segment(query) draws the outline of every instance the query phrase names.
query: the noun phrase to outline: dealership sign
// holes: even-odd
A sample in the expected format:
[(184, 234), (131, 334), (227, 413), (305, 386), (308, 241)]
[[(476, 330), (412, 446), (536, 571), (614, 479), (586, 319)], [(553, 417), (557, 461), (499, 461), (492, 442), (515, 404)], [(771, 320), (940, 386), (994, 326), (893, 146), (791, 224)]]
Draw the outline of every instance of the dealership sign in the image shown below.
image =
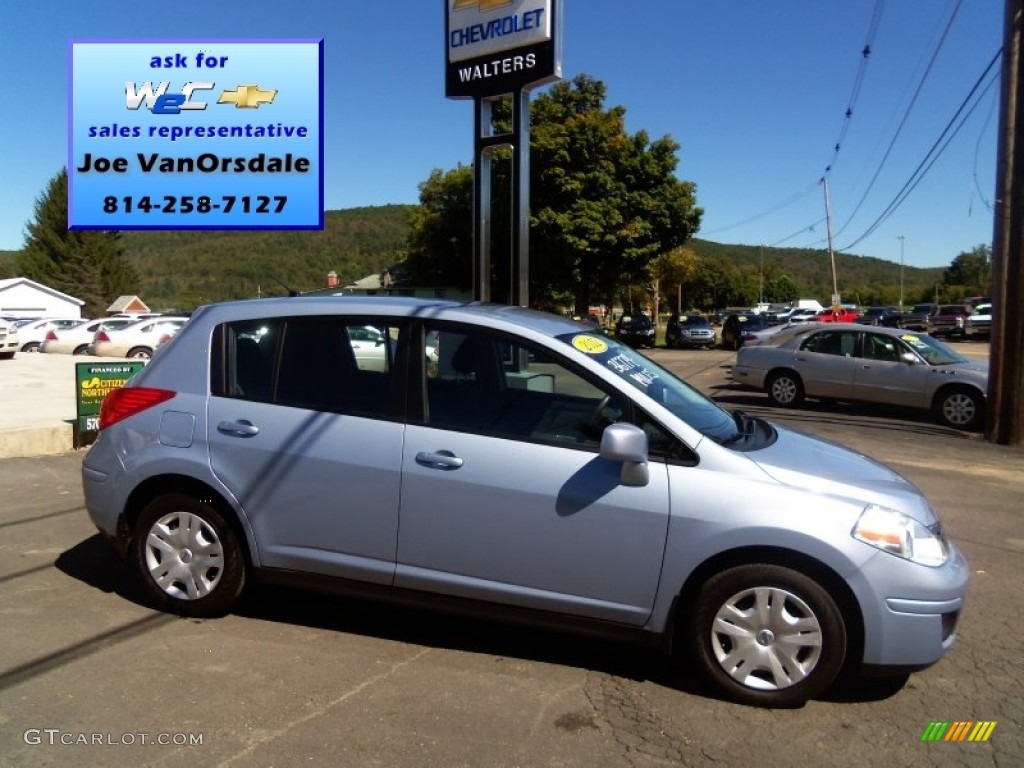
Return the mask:
[(501, 95), (532, 86), (540, 85), (561, 78), (561, 57), (560, 10), (558, 0), (446, 0), (446, 96), (450, 98), (476, 98)]

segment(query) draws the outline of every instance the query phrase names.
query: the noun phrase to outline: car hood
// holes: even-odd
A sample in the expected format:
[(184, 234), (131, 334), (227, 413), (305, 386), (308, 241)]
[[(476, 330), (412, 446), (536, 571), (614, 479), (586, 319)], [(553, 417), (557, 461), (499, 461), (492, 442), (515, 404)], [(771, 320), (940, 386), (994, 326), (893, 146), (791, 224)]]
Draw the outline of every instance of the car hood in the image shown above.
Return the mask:
[(926, 499), (917, 487), (886, 465), (851, 449), (793, 429), (773, 424), (778, 434), (777, 440), (769, 447), (747, 453), (748, 457), (777, 482), (830, 496), (867, 504), (876, 504), (906, 513), (926, 525), (930, 525), (937, 520)]

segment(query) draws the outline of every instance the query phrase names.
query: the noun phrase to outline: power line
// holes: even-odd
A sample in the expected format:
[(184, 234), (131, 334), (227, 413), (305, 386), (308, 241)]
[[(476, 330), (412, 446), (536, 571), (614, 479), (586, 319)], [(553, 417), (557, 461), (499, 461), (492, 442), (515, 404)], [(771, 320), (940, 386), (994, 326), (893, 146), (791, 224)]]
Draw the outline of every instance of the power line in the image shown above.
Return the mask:
[(844, 223), (836, 230), (836, 236), (841, 235), (851, 223), (869, 195), (894, 148), (920, 95), (944, 44), (962, 3), (962, 0), (957, 0), (952, 10), (948, 21), (917, 87), (889, 144), (873, 175), (860, 199)]
[(822, 179), (826, 178), (834, 167), (853, 116), (867, 69), (873, 43), (880, 23), (884, 5), (884, 0), (876, 0), (865, 43), (861, 52), (862, 56), (839, 134), (834, 145), (832, 155), (822, 175)]
[[(889, 204), (863, 234), (841, 250), (848, 250), (872, 234), (905, 200), (942, 154), (973, 112), (986, 92), (998, 79), (998, 74), (990, 80), (976, 100), (974, 96), (1002, 55), (1001, 47), (971, 89), (955, 113), (907, 181)], [(961, 115), (973, 98), (975, 102), (968, 108), (966, 114)]]
[[(886, 0), (876, 0), (864, 45), (861, 54), (861, 59), (852, 89), (847, 108), (840, 131), (834, 146), (832, 157), (821, 178), (809, 184), (804, 188), (778, 203), (759, 213), (736, 222), (701, 233), (704, 236), (717, 234), (755, 221), (777, 212), (812, 193), (834, 166), (841, 145), (849, 128), (864, 78), (873, 44), (881, 19)], [(821, 223), (824, 219), (807, 226), (778, 242), (784, 242)]]

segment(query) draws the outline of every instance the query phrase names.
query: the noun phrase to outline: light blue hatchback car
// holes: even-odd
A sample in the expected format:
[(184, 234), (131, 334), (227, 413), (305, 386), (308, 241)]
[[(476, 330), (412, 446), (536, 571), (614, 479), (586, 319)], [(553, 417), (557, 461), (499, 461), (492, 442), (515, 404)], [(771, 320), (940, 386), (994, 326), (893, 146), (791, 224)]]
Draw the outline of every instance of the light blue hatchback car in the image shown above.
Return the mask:
[[(760, 706), (797, 706), (828, 688), (840, 672), (905, 674), (936, 662), (953, 643), (968, 581), (968, 568), (921, 492), (894, 471), (850, 450), (719, 406), (637, 351), (569, 319), (515, 307), (395, 298), (295, 298), (222, 303), (201, 308), (139, 374), (103, 402), (100, 436), (84, 460), (82, 482), (93, 523), (131, 560), (155, 605), (191, 617), (227, 613), (251, 580), (284, 581), (638, 640), (683, 654), (724, 696)], [(372, 353), (366, 346), (367, 328), (377, 329)]]

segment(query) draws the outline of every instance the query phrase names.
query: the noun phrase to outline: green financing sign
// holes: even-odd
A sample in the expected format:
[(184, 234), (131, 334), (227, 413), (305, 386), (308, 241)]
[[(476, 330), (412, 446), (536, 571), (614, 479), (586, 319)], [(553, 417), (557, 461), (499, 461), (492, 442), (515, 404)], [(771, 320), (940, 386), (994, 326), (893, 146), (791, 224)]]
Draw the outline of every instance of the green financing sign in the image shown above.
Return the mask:
[(124, 385), (132, 376), (143, 368), (146, 363), (140, 362), (125, 362), (104, 364), (76, 363), (76, 409), (77, 415), (76, 430), (77, 436), (76, 443), (81, 444), (83, 436), (99, 432), (99, 415), (102, 402), (107, 393)]

